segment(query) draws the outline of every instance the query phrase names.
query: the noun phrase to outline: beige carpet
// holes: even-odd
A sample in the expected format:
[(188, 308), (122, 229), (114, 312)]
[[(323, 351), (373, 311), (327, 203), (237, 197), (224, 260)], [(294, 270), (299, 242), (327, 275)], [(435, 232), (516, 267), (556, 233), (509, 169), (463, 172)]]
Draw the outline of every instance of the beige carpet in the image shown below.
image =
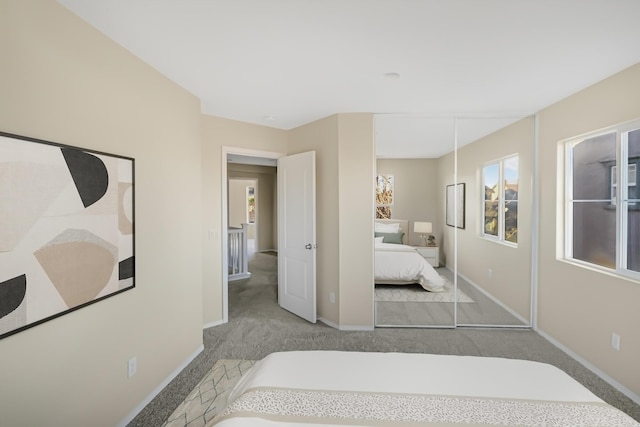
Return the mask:
[(204, 426), (223, 410), (226, 404), (226, 399), (231, 390), (241, 377), (255, 362), (251, 360), (231, 359), (224, 359), (216, 362), (210, 370), (172, 414), (163, 425), (163, 427), (200, 427)]
[[(447, 281), (444, 286), (445, 292), (431, 292), (427, 291), (418, 284), (400, 285), (375, 285), (375, 301), (382, 302), (455, 302), (455, 295), (453, 291), (453, 287), (451, 283)], [(461, 290), (457, 289), (457, 301), (460, 303), (472, 303), (475, 301)]]

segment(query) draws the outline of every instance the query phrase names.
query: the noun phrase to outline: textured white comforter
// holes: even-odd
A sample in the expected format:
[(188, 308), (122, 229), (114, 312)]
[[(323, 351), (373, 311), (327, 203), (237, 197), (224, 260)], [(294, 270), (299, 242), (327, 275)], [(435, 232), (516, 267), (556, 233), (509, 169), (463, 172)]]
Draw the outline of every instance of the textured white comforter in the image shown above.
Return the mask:
[(438, 274), (435, 270), (415, 249), (410, 246), (398, 244), (382, 243), (375, 243), (375, 271), (374, 273), (375, 283), (380, 284), (418, 283), (426, 290), (433, 292), (440, 292), (444, 290), (445, 279)]
[(521, 360), (484, 357), (394, 353), (371, 353), (328, 351), (296, 351), (271, 354), (255, 364), (239, 382), (229, 396), (227, 410), (212, 424), (221, 427), (331, 425), (389, 426), (438, 425), (520, 425), (524, 426), (613, 425), (638, 426), (636, 422), (624, 413), (608, 405), (560, 369), (544, 363)]

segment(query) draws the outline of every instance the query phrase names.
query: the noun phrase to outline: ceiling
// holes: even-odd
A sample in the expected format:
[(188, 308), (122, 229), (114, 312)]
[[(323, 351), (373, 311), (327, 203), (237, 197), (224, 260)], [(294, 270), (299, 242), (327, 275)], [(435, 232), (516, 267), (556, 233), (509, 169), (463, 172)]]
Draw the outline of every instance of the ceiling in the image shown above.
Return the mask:
[(459, 146), (469, 142), (547, 106), (640, 61), (640, 0), (103, 0), (57, 0), (77, 15), (200, 99), (203, 113), (287, 130), (336, 113), (359, 112), (376, 113), (376, 147), (379, 158), (438, 157), (453, 149), (453, 117), (457, 117)]

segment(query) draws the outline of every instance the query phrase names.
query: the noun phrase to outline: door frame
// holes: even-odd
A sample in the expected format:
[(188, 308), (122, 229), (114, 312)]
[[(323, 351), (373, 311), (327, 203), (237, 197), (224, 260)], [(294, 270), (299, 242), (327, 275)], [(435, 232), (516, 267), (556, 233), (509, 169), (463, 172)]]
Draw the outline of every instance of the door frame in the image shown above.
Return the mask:
[(222, 308), (223, 314), (222, 323), (228, 323), (228, 189), (227, 162), (228, 154), (233, 154), (259, 158), (277, 159), (287, 155), (284, 153), (250, 149), (246, 148), (227, 146), (221, 146), (221, 191), (222, 197), (221, 228), (222, 232), (221, 239), (222, 265)]

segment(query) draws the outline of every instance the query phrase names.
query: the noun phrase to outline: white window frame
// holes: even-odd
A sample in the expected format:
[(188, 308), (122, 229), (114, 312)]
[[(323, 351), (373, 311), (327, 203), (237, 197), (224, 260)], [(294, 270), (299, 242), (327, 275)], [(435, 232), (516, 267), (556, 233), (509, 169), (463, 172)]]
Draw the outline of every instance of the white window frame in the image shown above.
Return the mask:
[[(512, 242), (505, 240), (505, 208), (506, 204), (504, 182), (504, 165), (508, 160), (517, 159), (518, 165), (518, 184), (520, 180), (520, 163), (519, 154), (517, 153), (495, 160), (493, 160), (482, 165), (481, 174), (481, 187), (480, 191), (481, 197), (481, 210), (480, 233), (483, 238), (517, 248), (517, 243)], [(498, 165), (499, 172), (498, 181), (498, 190), (500, 195), (498, 199), (498, 222), (500, 225), (497, 236), (485, 233), (485, 204), (487, 201), (485, 198), (485, 189), (486, 187), (484, 178), (485, 176), (484, 172), (486, 167)], [(519, 208), (520, 198), (518, 193), (518, 199), (514, 200), (518, 203), (518, 210)]]
[[(617, 179), (617, 165), (611, 166), (611, 178), (610, 176), (611, 184), (611, 188), (610, 195), (616, 194), (616, 197), (612, 196), (611, 199), (611, 205), (615, 205), (617, 196)], [(636, 187), (637, 168), (636, 163), (627, 163), (628, 167), (627, 180), (627, 187)]]
[[(561, 141), (562, 152), (564, 159), (563, 175), (559, 179), (564, 181), (564, 216), (563, 251), (561, 258), (574, 264), (606, 272), (618, 276), (640, 280), (640, 272), (627, 269), (627, 251), (628, 205), (637, 204), (628, 200), (628, 188), (636, 185), (636, 178), (635, 173), (633, 183), (628, 182), (631, 169), (636, 170), (636, 165), (632, 163), (633, 168), (629, 168), (628, 155), (628, 132), (640, 130), (640, 119), (630, 122), (617, 125)], [(612, 177), (611, 189), (618, 188), (615, 198), (610, 190), (610, 199), (593, 199), (588, 202), (600, 202), (609, 203), (616, 211), (616, 240), (615, 269), (578, 259), (573, 258), (573, 203), (581, 201), (573, 199), (573, 147), (578, 143), (584, 140), (615, 132), (615, 164), (612, 168), (612, 173), (615, 173), (615, 182)], [(623, 165), (619, 169), (617, 165)], [(618, 187), (617, 183), (623, 184)]]

